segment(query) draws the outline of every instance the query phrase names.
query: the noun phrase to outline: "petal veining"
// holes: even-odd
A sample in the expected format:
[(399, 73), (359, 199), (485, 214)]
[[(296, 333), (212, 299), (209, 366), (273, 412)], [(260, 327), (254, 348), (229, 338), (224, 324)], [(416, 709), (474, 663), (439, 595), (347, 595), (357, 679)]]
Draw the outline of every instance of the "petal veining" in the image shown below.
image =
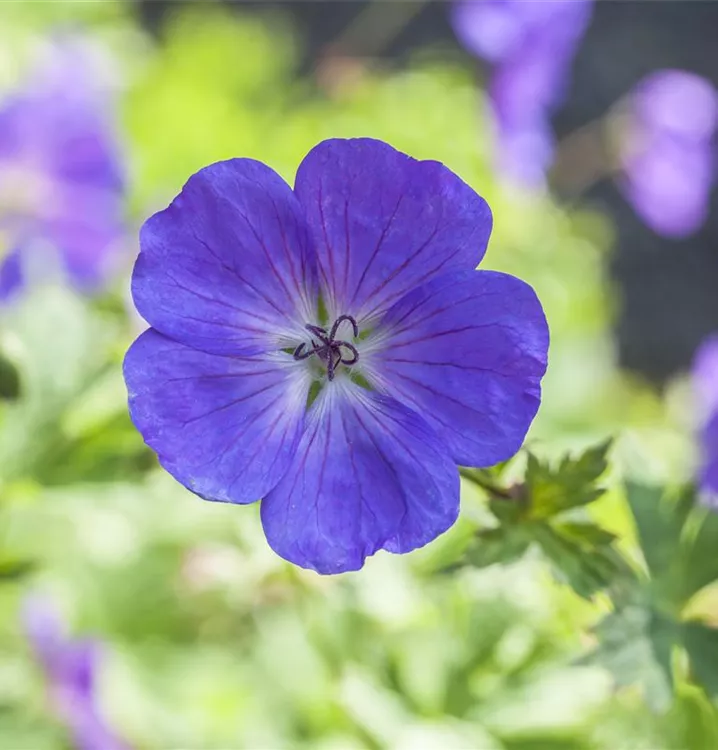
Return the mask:
[(346, 140), (335, 139), (322, 142), (305, 157), (297, 173), (295, 191), (306, 212), (318, 258), (321, 284), (326, 294), (330, 317), (349, 313), (359, 320), (375, 319), (410, 289), (444, 272), (475, 269), (485, 252), (492, 225), (491, 213), (486, 201), (440, 162), (416, 160), (377, 140), (362, 138)]
[(276, 484), (291, 462), (302, 428), (309, 382), (303, 368), (281, 353), (240, 358), (209, 354), (190, 348), (151, 329), (141, 335), (127, 352), (124, 365), (132, 419), (145, 441), (157, 454), (164, 468), (189, 489), (206, 499), (237, 503), (248, 503), (259, 499)]
[(383, 548), (393, 552), (406, 552), (426, 544), (451, 526), (457, 517), (459, 501), (459, 473), (436, 435), (420, 416), (388, 397), (366, 391), (342, 378), (324, 390), (313, 406), (292, 464), (280, 483), (262, 500), (261, 511), (265, 532), (272, 548), (287, 560), (322, 573), (338, 573), (361, 568), (366, 557)]
[(137, 310), (158, 331), (186, 344), (215, 354), (248, 354), (277, 349), (284, 337), (290, 337), (313, 317), (315, 261), (301, 207), (287, 184), (269, 167), (250, 159), (234, 159), (211, 165), (193, 175), (169, 207), (151, 217), (141, 229), (141, 251), (134, 270), (132, 289)]
[(362, 365), (370, 380), (380, 389), (420, 413), (437, 433), (453, 458), (459, 465), (488, 466), (508, 458), (519, 449), (540, 404), (540, 381), (546, 369), (549, 334), (543, 310), (531, 287), (512, 276), (497, 272), (478, 271), (447, 275), (414, 290), (390, 309), (362, 351)]

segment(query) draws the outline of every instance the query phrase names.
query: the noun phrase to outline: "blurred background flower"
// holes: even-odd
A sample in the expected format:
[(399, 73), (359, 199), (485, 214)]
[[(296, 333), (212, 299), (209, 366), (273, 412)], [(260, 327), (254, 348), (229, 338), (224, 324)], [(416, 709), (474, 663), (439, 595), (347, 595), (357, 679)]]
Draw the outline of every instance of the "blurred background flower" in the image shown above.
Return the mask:
[(45, 676), (49, 709), (68, 729), (75, 747), (79, 750), (128, 750), (128, 746), (117, 736), (101, 717), (96, 702), (96, 674), (100, 660), (100, 644), (86, 639), (71, 640), (50, 599), (38, 593), (28, 595), (23, 604), (23, 623), (30, 644)]
[(0, 266), (0, 297), (10, 298), (29, 276), (42, 277), (61, 272), (81, 291), (97, 290), (117, 265), (123, 237), (123, 209), (124, 171), (113, 116), (113, 92), (107, 79), (108, 51), (78, 36), (51, 37), (41, 48), (25, 83), (0, 104), (0, 247), (4, 257)]
[(630, 94), (626, 113), (621, 158), (623, 173), (620, 183), (622, 190), (642, 220), (657, 233), (672, 237), (682, 237), (697, 231), (706, 220), (709, 208), (710, 193), (715, 179), (716, 155), (715, 133), (718, 126), (718, 93), (711, 83), (700, 76), (682, 70), (665, 70), (654, 72), (641, 81)]
[(554, 144), (551, 117), (566, 98), (571, 80), (571, 67), (574, 55), (590, 20), (593, 0), (546, 0), (535, 2), (520, 0), (461, 0), (453, 5), (452, 22), (458, 38), (470, 52), (493, 65), (488, 90), (498, 149), (497, 168), (507, 180), (531, 188), (540, 187), (553, 160)]

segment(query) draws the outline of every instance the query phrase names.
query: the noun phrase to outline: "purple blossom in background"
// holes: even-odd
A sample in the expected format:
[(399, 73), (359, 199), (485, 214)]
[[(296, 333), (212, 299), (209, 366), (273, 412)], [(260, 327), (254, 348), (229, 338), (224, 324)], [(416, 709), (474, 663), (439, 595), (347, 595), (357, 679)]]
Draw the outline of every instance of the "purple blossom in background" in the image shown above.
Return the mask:
[(697, 398), (697, 404), (702, 427), (701, 434), (702, 464), (699, 483), (706, 495), (709, 503), (718, 507), (718, 334), (706, 340), (700, 347), (695, 359), (693, 375)]
[(593, 7), (592, 0), (465, 0), (452, 5), (452, 23), (458, 38), (470, 52), (493, 65), (489, 94), (497, 135), (498, 154), (497, 167), (502, 175), (512, 181), (530, 187), (540, 187), (553, 160), (554, 142), (550, 119), (553, 112), (565, 99), (569, 83), (572, 60), (590, 20)]
[(27, 277), (57, 267), (81, 291), (91, 291), (103, 284), (116, 262), (123, 232), (122, 203), (123, 182), (115, 137), (107, 118), (112, 103), (110, 95), (98, 79), (98, 62), (78, 40), (65, 39), (51, 48), (51, 54), (25, 89), (0, 104), (0, 299), (5, 299), (21, 288)]
[(101, 716), (95, 703), (95, 675), (98, 665), (99, 643), (84, 639), (70, 639), (51, 602), (45, 597), (35, 594), (26, 598), (23, 609), (23, 621), (28, 640), (46, 676), (50, 709), (67, 728), (77, 750), (129, 750), (129, 746), (114, 733)]
[(540, 381), (547, 367), (548, 329), (541, 305), (529, 285), (507, 274), (474, 270), (485, 252), (493, 221), (487, 203), (441, 163), (412, 159), (379, 140), (358, 139), (323, 141), (303, 159), (292, 190), (272, 169), (252, 159), (235, 159), (211, 165), (191, 177), (173, 204), (144, 223), (132, 285), (135, 305), (152, 328), (140, 336), (127, 353), (124, 366), (132, 419), (165, 468), (180, 482), (205, 499), (244, 504), (262, 498), (261, 517), (269, 544), (285, 559), (325, 574), (357, 569), (379, 548), (402, 554), (430, 542), (455, 522), (459, 504), (459, 465), (488, 466), (512, 456), (519, 449), (540, 402)]
[(656, 71), (641, 81), (630, 96), (627, 122), (628, 130), (622, 154), (623, 173), (619, 183), (626, 197), (642, 220), (658, 234), (679, 238), (695, 232), (704, 222), (708, 212), (710, 192), (715, 178), (715, 133), (718, 126), (718, 93), (710, 82), (695, 74), (678, 70)]

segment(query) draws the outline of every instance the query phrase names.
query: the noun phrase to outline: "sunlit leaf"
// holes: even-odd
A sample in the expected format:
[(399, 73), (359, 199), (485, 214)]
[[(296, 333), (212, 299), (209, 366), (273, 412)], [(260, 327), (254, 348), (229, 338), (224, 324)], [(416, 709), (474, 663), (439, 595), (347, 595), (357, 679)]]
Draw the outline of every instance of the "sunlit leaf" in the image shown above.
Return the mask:
[(691, 596), (707, 585), (718, 579), (718, 514), (714, 511), (698, 506), (693, 512), (691, 520), (692, 528), (687, 529), (681, 540), (681, 550), (679, 557), (684, 577), (683, 593), (686, 598)]
[(680, 685), (677, 691), (675, 702), (665, 721), (672, 747), (694, 750), (714, 750), (718, 745), (718, 710), (710, 701), (701, 690), (689, 685)]
[(614, 546), (616, 536), (586, 517), (576, 517), (577, 509), (597, 499), (604, 491), (597, 483), (607, 468), (608, 443), (603, 443), (575, 457), (565, 457), (556, 468), (529, 454), (525, 483), (506, 489), (500, 485), (500, 475), (489, 476), (475, 470), (465, 470), (464, 475), (489, 495), (489, 508), (498, 522), (495, 528), (480, 531), (465, 557), (465, 563), (477, 567), (512, 562), (521, 557), (533, 545), (538, 546), (549, 561), (555, 577), (584, 598), (590, 598), (598, 592), (615, 584), (618, 580), (632, 577), (632, 570)]
[(596, 482), (605, 473), (607, 466), (607, 455), (611, 442), (605, 442), (587, 450), (577, 457), (566, 456), (556, 468), (530, 454), (526, 474), (526, 486), (529, 494), (532, 518), (547, 518), (575, 507), (587, 505), (595, 500), (603, 493), (603, 489), (597, 486)]

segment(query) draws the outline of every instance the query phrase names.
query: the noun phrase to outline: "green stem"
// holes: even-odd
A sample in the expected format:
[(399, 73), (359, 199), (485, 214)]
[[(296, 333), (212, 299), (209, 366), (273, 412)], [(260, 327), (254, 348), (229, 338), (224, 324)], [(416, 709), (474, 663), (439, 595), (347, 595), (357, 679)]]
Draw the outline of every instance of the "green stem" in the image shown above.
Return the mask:
[(489, 495), (498, 499), (506, 501), (515, 501), (516, 499), (508, 490), (498, 487), (478, 474), (473, 469), (461, 468), (459, 470), (462, 477), (469, 480)]

